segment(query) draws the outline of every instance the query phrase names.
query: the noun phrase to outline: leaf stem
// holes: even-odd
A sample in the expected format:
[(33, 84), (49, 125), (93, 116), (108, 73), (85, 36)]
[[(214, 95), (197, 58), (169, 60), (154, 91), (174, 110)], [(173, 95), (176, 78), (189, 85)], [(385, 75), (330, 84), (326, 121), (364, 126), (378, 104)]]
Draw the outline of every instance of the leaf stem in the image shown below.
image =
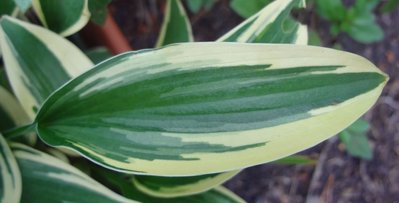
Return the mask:
[(7, 130), (2, 133), (5, 138), (9, 140), (11, 140), (22, 136), (30, 132), (33, 132), (35, 128), (35, 123), (31, 123), (29, 124), (17, 127)]

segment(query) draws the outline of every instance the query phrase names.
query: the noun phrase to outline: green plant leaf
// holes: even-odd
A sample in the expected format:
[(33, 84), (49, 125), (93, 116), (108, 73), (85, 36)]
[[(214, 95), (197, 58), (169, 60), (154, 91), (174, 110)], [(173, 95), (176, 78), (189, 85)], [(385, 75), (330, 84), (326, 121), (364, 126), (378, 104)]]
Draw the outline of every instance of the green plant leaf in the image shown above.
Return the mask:
[(378, 24), (376, 24), (374, 15), (370, 13), (363, 13), (365, 14), (361, 14), (357, 15), (355, 19), (351, 22), (351, 26), (349, 26), (347, 30), (343, 30), (345, 31), (354, 39), (360, 42), (365, 43), (372, 43), (380, 40), (384, 38), (384, 33), (383, 31)]
[(10, 81), (13, 91), (28, 115), (33, 121), (37, 110), (48, 96), (55, 90), (72, 78), (88, 70), (92, 67), (91, 61), (74, 45), (60, 36), (44, 28), (23, 22), (13, 18), (7, 17), (3, 17), (0, 23), (0, 43), (7, 75)]
[(193, 42), (193, 37), (191, 27), (191, 25), (184, 8), (180, 0), (167, 0), (166, 8), (164, 18), (163, 24), (156, 45), (156, 47), (164, 46), (169, 44), (181, 42)]
[(29, 8), (30, 8), (32, 4), (32, 0), (14, 0), (15, 3), (24, 14)]
[[(344, 129), (363, 114), (374, 104), (387, 80), (387, 76), (364, 58), (348, 53), (325, 48), (293, 45), (265, 44), (214, 43), (180, 43), (160, 49), (131, 52), (110, 59), (67, 83), (50, 96), (43, 105), (36, 118), (38, 132), (43, 141), (52, 146), (62, 146), (76, 150), (96, 163), (115, 170), (131, 173), (165, 176), (190, 176), (234, 170), (279, 159), (315, 145)], [(288, 139), (291, 147), (286, 147)]]
[(307, 26), (301, 24), (291, 17), (290, 13), (293, 8), (304, 7), (304, 2), (301, 0), (279, 0), (271, 3), (263, 9), (218, 39), (217, 41), (235, 42), (258, 43), (278, 43), (301, 44), (306, 45), (308, 42)]
[[(6, 89), (6, 90), (10, 92), (12, 91), (11, 86), (6, 75), (6, 73), (4, 67), (0, 66), (0, 86), (1, 86)], [(1, 46), (0, 49), (1, 51)]]
[(322, 46), (322, 41), (320, 37), (316, 31), (310, 31), (309, 34), (309, 45), (318, 46)]
[(106, 19), (107, 13), (107, 8), (108, 4), (113, 0), (88, 0), (88, 7), (91, 14), (90, 20), (99, 25), (103, 25)]
[(325, 19), (330, 21), (333, 22), (342, 22), (345, 20), (346, 16), (346, 9), (342, 2), (342, 0), (316, 0), (316, 12)]
[(14, 157), (6, 141), (0, 133), (0, 173), (1, 171), (0, 178), (0, 202), (5, 203), (10, 202), (19, 202), (21, 197), (22, 187), (21, 175), (18, 166)]
[(230, 7), (238, 14), (242, 17), (244, 18), (248, 18), (253, 15), (259, 11), (271, 2), (273, 1), (271, 0), (254, 0), (250, 1), (246, 0), (232, 0), (230, 3)]
[[(21, 118), (27, 117), (27, 116), (19, 107), (18, 103), (11, 93), (8, 92), (4, 87), (0, 86), (0, 117), (0, 132), (4, 132), (4, 131), (15, 127), (16, 125), (16, 121), (18, 121), (22, 124), (28, 124), (29, 122), (29, 118), (26, 120)], [(20, 117), (21, 115), (22, 112), (22, 117)]]
[(107, 59), (112, 57), (113, 56), (112, 54), (107, 48), (103, 47), (99, 47), (92, 49), (85, 52), (85, 53), (94, 64), (97, 64)]
[(133, 183), (136, 187), (140, 191), (149, 195), (157, 197), (169, 198), (174, 197), (185, 196), (200, 193), (211, 189), (222, 184), (231, 178), (239, 173), (241, 171), (232, 171), (230, 172), (214, 174), (209, 174), (200, 176), (184, 177), (170, 177), (148, 176), (133, 176)]
[(44, 153), (23, 145), (14, 143), (16, 144), (12, 144), (12, 148), (20, 169), (22, 177), (22, 193), (21, 202), (41, 203), (46, 202), (127, 202), (137, 202), (125, 198), (113, 192), (77, 169), (51, 156)]
[(308, 157), (309, 156), (299, 155), (292, 155), (287, 157), (274, 161), (274, 163), (281, 164), (315, 164), (317, 161)]
[(218, 0), (187, 0), (185, 1), (190, 11), (194, 13), (197, 13), (202, 9), (208, 10), (212, 8), (212, 7), (216, 2)]
[(105, 170), (97, 167), (93, 174), (96, 176), (108, 185), (117, 190), (126, 197), (144, 203), (209, 203), (244, 203), (246, 202), (230, 191), (220, 186), (203, 193), (188, 196), (171, 198), (163, 198), (151, 196), (141, 192), (140, 190), (136, 188), (129, 178), (121, 174)]
[(33, 7), (43, 25), (53, 31), (63, 36), (68, 36), (74, 34), (86, 25), (90, 18), (90, 12), (88, 8), (88, 0), (70, 0), (64, 1), (42, 0), (33, 0)]
[(13, 16), (17, 14), (18, 10), (17, 11), (17, 6), (14, 1), (15, 0), (2, 0), (0, 10), (0, 18), (3, 15), (13, 15)]
[(340, 140), (344, 143), (349, 154), (355, 157), (357, 157), (368, 160), (371, 160), (373, 156), (372, 149), (371, 149), (367, 138), (366, 133), (369, 128), (369, 125), (367, 121), (360, 119), (354, 123), (346, 129), (339, 134)]
[(360, 42), (365, 43), (370, 43), (378, 41), (383, 39), (384, 35), (383, 31), (376, 22), (375, 16), (373, 10), (377, 4), (379, 0), (359, 0), (347, 11), (350, 15), (350, 23), (348, 26), (344, 27), (343, 31), (347, 32), (351, 37)]
[[(0, 87), (0, 132), (14, 128), (14, 127), (26, 125), (32, 123), (32, 120), (30, 119), (14, 96), (7, 90), (1, 86)], [(31, 133), (32, 134), (28, 134), (24, 137), (24, 141), (27, 141), (28, 144), (32, 145), (36, 143), (37, 138), (35, 134)]]

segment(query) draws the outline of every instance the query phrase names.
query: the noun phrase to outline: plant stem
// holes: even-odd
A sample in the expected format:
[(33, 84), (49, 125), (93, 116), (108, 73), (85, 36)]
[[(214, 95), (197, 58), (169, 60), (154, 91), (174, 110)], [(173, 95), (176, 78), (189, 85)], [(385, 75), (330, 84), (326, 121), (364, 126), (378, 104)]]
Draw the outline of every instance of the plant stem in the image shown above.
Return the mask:
[(22, 136), (30, 132), (33, 132), (35, 128), (35, 123), (31, 123), (29, 124), (13, 128), (4, 132), (3, 131), (3, 136), (7, 139), (9, 140), (17, 138)]

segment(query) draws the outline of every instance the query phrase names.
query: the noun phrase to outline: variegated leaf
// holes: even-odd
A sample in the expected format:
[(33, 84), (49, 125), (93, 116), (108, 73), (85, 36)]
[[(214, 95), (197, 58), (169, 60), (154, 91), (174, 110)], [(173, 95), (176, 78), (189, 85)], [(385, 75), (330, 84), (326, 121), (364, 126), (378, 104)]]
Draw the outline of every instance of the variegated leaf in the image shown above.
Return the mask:
[[(257, 24), (264, 20), (267, 22), (255, 26), (255, 20), (251, 21), (254, 23), (251, 27), (249, 21), (242, 23), (225, 36), (228, 40), (232, 41), (241, 40), (239, 37), (239, 33), (244, 33), (244, 30), (248, 36), (251, 31), (254, 36), (262, 32), (267, 37), (254, 37), (244, 42), (253, 43), (267, 43), (271, 42), (276, 43), (288, 43), (307, 44), (307, 30), (306, 26), (301, 25), (293, 20), (289, 15), (292, 8), (304, 6), (304, 3), (300, 1), (284, 1), (277, 2), (280, 6), (286, 4), (286, 9), (277, 8), (277, 3), (263, 10), (252, 17), (257, 19)], [(193, 193), (214, 187), (216, 184), (207, 185), (207, 183), (216, 183), (220, 177), (231, 177), (235, 176), (221, 173), (216, 175), (209, 175), (186, 177), (181, 177), (177, 178), (173, 177), (161, 177), (163, 178), (144, 176), (137, 176), (136, 180), (142, 180), (140, 181), (135, 181), (139, 189), (155, 196), (172, 196), (184, 194), (188, 192)], [(310, 163), (314, 163), (314, 160), (310, 160), (303, 157), (298, 159), (298, 157), (287, 157), (275, 162), (284, 164), (298, 162), (303, 164)], [(282, 28), (288, 28), (281, 25), (285, 22), (289, 22), (291, 24), (285, 24), (289, 29), (293, 29), (296, 31), (289, 34), (293, 35), (297, 35), (297, 37), (276, 37), (273, 32), (283, 33)], [(174, 32), (179, 33), (183, 33), (182, 28), (186, 30), (185, 26), (179, 26), (174, 29)], [(265, 18), (266, 13), (270, 16), (272, 10), (274, 13), (274, 23), (271, 18)], [(192, 183), (191, 180), (202, 183), (200, 188), (197, 184), (185, 184), (186, 183)], [(172, 22), (165, 21), (164, 28), (167, 28), (167, 23), (172, 24)], [(180, 183), (185, 185), (182, 187), (175, 187)], [(187, 42), (188, 37), (186, 41), (182, 40), (181, 42)], [(170, 12), (170, 8), (166, 10)], [(297, 40), (299, 35), (300, 40)], [(170, 19), (173, 21), (174, 17)], [(167, 184), (171, 183), (175, 185)], [(180, 188), (177, 191), (176, 188)]]
[(110, 186), (118, 191), (126, 197), (144, 203), (244, 203), (246, 202), (235, 194), (225, 188), (220, 186), (203, 193), (181, 197), (174, 197), (164, 198), (151, 196), (147, 194), (143, 193), (137, 188), (135, 186), (125, 175), (100, 168), (95, 168), (93, 172), (101, 181)]
[(386, 76), (367, 60), (357, 55), (325, 48), (294, 45), (231, 43), (185, 43), (154, 50), (131, 52), (112, 58), (74, 79), (52, 94), (40, 110), (36, 119), (38, 132), (43, 141), (52, 146), (62, 146), (76, 150), (93, 161), (103, 166), (128, 173), (168, 176), (183, 176), (207, 174), (234, 170), (279, 159), (315, 145), (339, 132), (358, 118), (374, 104), (387, 80)]
[[(24, 111), (20, 104), (13, 95), (9, 92), (4, 87), (0, 86), (0, 131), (3, 132), (6, 130), (8, 130), (18, 126), (23, 126), (31, 123), (32, 121)], [(31, 145), (35, 144), (37, 139), (36, 135), (33, 133), (31, 133), (24, 137), (24, 139)]]
[(163, 24), (156, 45), (156, 47), (164, 46), (169, 44), (181, 42), (193, 42), (193, 36), (191, 28), (191, 25), (184, 8), (180, 0), (167, 0), (166, 8), (164, 18)]
[(269, 4), (263, 9), (221, 37), (216, 41), (235, 42), (260, 43), (282, 43), (301, 44), (306, 45), (308, 40), (308, 34), (306, 25), (301, 24), (292, 18), (290, 14), (293, 8), (301, 7), (305, 6), (305, 0), (278, 0)]
[(14, 92), (29, 117), (33, 120), (37, 110), (48, 96), (55, 90), (72, 78), (91, 68), (92, 64), (90, 60), (75, 46), (71, 43), (58, 35), (44, 28), (23, 22), (10, 17), (3, 17), (0, 23), (0, 43), (7, 74)]
[(131, 199), (133, 199), (139, 201), (143, 203), (245, 203), (245, 201), (227, 189), (223, 187), (219, 186), (211, 190), (201, 193), (193, 195), (180, 197), (168, 198), (164, 198), (154, 197), (143, 194), (137, 193), (138, 191), (134, 191), (135, 192), (135, 197)]
[(184, 177), (170, 177), (148, 176), (133, 176), (133, 182), (138, 190), (151, 196), (168, 198), (175, 197), (191, 195), (200, 193), (211, 189), (222, 184), (231, 178), (239, 173), (241, 171), (232, 171), (230, 172), (221, 173), (213, 174), (209, 174), (200, 176)]
[(33, 7), (43, 25), (53, 31), (63, 36), (68, 36), (74, 34), (86, 25), (90, 18), (90, 13), (88, 7), (88, 0), (69, 0), (65, 1), (43, 0), (33, 0)]
[(48, 202), (122, 202), (126, 203), (135, 201), (127, 199), (111, 191), (82, 172), (75, 168), (51, 156), (44, 153), (20, 144), (12, 144), (12, 148), (22, 174), (22, 193), (21, 202), (39, 203)]
[(0, 133), (0, 173), (1, 171), (0, 178), (0, 203), (6, 203), (19, 202), (21, 196), (22, 186), (21, 175), (18, 166), (14, 157), (7, 143)]

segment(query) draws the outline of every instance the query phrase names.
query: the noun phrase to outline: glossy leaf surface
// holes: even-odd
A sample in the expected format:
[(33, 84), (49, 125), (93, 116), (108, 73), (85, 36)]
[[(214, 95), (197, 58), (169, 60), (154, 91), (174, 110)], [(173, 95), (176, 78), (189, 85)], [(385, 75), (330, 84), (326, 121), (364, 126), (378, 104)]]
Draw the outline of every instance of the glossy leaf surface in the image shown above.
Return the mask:
[(163, 24), (158, 39), (156, 46), (158, 47), (163, 46), (174, 43), (185, 42), (189, 42), (193, 41), (193, 37), (190, 22), (185, 11), (183, 6), (180, 0), (167, 0), (166, 8), (164, 18)]
[(13, 15), (17, 13), (17, 6), (14, 1), (15, 0), (3, 0), (1, 1), (0, 14), (0, 18), (3, 15)]
[(8, 145), (8, 144), (0, 133), (0, 173), (1, 171), (0, 178), (0, 202), (4, 203), (11, 202), (19, 202), (21, 196), (22, 186), (21, 175), (17, 164), (13, 154)]
[(303, 0), (279, 0), (271, 3), (261, 10), (256, 14), (252, 16), (236, 27), (218, 39), (217, 41), (234, 42), (261, 43), (277, 43), (300, 44), (306, 45), (308, 40), (307, 27), (299, 23), (299, 22), (292, 18), (291, 13), (292, 9), (306, 6), (305, 5)]
[(293, 45), (221, 43), (188, 43), (174, 45), (159, 49), (127, 53), (110, 59), (69, 82), (50, 96), (41, 109), (36, 119), (38, 134), (48, 145), (72, 148), (97, 163), (112, 169), (130, 173), (169, 176), (197, 175), (227, 171), (276, 160), (310, 147), (334, 135), (352, 123), (372, 106), (378, 97), (387, 79), (385, 75), (366, 59), (349, 53), (325, 48)]
[(233, 171), (229, 172), (214, 174), (209, 174), (200, 176), (184, 177), (170, 177), (148, 176), (133, 176), (133, 182), (137, 188), (139, 190), (143, 192), (152, 196), (161, 197), (168, 197), (166, 198), (184, 196), (200, 193), (211, 189), (222, 184), (231, 178), (239, 173), (239, 171)]
[(163, 198), (151, 196), (142, 192), (125, 176), (123, 174), (117, 173), (102, 169), (96, 169), (93, 174), (101, 180), (101, 181), (115, 189), (126, 197), (143, 203), (205, 203), (245, 203), (245, 201), (227, 189), (220, 186), (206, 192), (198, 194), (181, 197), (167, 198)]
[(80, 30), (89, 21), (90, 17), (90, 13), (88, 7), (88, 0), (66, 0), (61, 1), (47, 0), (33, 0), (33, 7), (43, 25), (55, 32), (63, 36), (68, 36), (73, 34)]
[(40, 107), (43, 101), (55, 90), (72, 78), (91, 68), (92, 63), (78, 48), (68, 41), (60, 36), (44, 28), (24, 22), (18, 20), (10, 17), (4, 17), (0, 22), (0, 44), (5, 64), (6, 72), (11, 84), (13, 91), (28, 115), (33, 120), (37, 111)]
[(24, 202), (38, 203), (49, 202), (127, 202), (135, 202), (135, 201), (127, 199), (113, 192), (91, 178), (77, 169), (49, 155), (26, 146), (19, 144), (13, 144), (12, 148), (15, 155), (22, 174), (23, 190), (21, 201)]

